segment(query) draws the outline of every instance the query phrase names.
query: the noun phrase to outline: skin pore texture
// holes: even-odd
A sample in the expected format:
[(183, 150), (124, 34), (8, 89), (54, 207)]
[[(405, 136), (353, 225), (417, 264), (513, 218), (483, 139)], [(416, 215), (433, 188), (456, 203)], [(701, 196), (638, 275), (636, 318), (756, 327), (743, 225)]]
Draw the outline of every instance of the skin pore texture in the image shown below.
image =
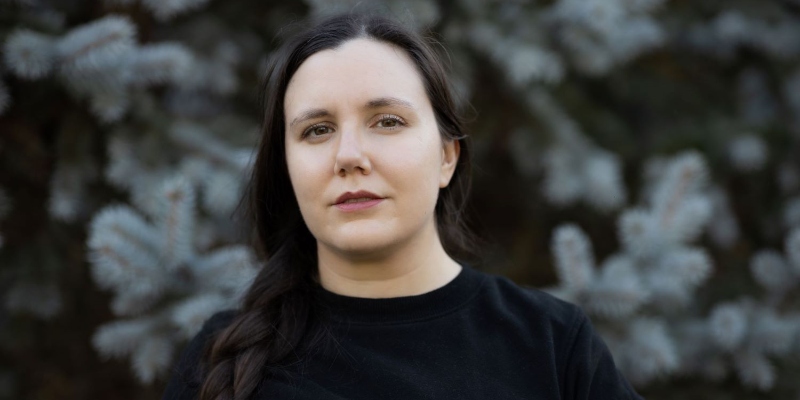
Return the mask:
[[(286, 92), (284, 106), (286, 136), (285, 147), (289, 175), (304, 221), (317, 241), (319, 280), (324, 288), (337, 294), (367, 298), (387, 298), (422, 294), (443, 286), (457, 276), (462, 267), (445, 252), (437, 232), (434, 211), (440, 188), (447, 186), (455, 170), (460, 148), (457, 141), (443, 139), (439, 132), (433, 110), (420, 75), (408, 53), (393, 45), (366, 38), (348, 40), (336, 48), (319, 51), (305, 60), (290, 80)], [(378, 205), (353, 212), (345, 212), (333, 205), (340, 194), (365, 190), (384, 198)]]

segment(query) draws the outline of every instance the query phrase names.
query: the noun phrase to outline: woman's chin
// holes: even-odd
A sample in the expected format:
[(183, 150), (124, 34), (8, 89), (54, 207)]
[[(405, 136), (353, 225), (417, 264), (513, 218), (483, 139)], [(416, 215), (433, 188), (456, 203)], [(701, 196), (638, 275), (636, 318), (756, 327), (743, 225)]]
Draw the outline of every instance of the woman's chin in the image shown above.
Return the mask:
[(382, 232), (343, 232), (331, 238), (326, 245), (334, 252), (354, 258), (366, 258), (379, 257), (389, 251), (397, 241), (387, 235), (385, 228)]

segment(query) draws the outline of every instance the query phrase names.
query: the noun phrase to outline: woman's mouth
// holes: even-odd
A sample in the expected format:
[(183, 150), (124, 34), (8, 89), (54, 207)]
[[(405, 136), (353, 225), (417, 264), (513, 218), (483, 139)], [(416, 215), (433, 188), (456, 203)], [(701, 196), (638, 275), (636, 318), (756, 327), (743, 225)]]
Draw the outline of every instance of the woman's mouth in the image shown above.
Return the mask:
[(346, 212), (350, 212), (357, 211), (369, 208), (374, 206), (385, 200), (380, 198), (356, 198), (354, 199), (349, 199), (334, 205), (340, 210)]

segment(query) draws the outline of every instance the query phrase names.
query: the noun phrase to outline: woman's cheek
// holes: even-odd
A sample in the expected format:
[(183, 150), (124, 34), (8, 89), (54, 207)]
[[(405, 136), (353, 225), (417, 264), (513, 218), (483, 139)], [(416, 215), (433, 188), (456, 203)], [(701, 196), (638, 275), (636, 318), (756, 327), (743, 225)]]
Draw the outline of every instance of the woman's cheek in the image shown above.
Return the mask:
[(292, 185), (301, 210), (304, 214), (309, 210), (315, 208), (313, 202), (320, 202), (324, 200), (322, 194), (324, 187), (320, 181), (316, 166), (307, 155), (294, 158), (295, 161), (303, 160), (303, 162), (293, 162), (288, 165)]

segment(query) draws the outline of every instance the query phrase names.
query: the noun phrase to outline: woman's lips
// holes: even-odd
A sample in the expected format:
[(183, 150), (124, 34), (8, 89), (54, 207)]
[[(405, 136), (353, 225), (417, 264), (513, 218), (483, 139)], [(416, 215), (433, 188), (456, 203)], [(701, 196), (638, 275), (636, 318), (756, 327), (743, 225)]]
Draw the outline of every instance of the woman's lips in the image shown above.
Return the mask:
[(360, 200), (356, 202), (346, 202), (335, 204), (338, 209), (345, 212), (352, 212), (361, 210), (369, 208), (381, 203), (384, 199), (378, 198), (372, 199), (366, 199)]

